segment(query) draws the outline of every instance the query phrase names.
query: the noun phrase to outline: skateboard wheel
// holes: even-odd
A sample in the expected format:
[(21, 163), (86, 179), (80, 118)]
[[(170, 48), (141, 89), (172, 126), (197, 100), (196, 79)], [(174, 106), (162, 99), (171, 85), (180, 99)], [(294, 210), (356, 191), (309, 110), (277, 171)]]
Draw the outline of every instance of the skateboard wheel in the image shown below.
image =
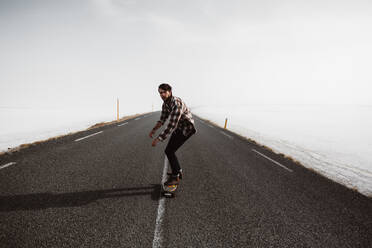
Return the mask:
[(174, 194), (167, 192), (163, 193), (164, 196), (168, 198), (173, 198), (174, 196)]

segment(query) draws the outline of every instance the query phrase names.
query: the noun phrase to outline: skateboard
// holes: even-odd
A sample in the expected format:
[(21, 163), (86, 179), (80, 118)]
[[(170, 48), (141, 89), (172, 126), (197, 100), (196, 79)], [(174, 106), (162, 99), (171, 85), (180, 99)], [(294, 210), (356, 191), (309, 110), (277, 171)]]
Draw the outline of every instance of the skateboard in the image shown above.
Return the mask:
[[(162, 192), (164, 196), (169, 198), (174, 197), (175, 197), (176, 192), (179, 186), (179, 184), (171, 185), (165, 185), (163, 182), (162, 187)], [(182, 168), (179, 173), (179, 179), (182, 179), (183, 175)], [(169, 176), (171, 176), (171, 173), (169, 172), (166, 174)]]
[(163, 192), (162, 192), (165, 197), (170, 198), (175, 197), (175, 194), (179, 186), (180, 185), (168, 185), (162, 184), (162, 186)]

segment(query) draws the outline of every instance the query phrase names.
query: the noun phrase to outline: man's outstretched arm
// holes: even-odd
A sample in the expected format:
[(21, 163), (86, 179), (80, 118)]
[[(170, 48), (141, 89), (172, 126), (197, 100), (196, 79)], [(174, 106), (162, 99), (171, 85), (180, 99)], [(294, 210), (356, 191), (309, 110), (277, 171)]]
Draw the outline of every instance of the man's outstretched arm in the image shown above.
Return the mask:
[(169, 110), (168, 112), (163, 103), (162, 108), (162, 110), (161, 114), (160, 119), (151, 131), (149, 135), (152, 139), (157, 129), (158, 129), (164, 124), (167, 119), (169, 115)]
[(161, 121), (158, 121), (154, 127), (151, 131), (149, 135), (151, 139), (152, 137), (153, 139), (153, 136), (155, 133), (157, 129), (158, 129), (163, 125)]

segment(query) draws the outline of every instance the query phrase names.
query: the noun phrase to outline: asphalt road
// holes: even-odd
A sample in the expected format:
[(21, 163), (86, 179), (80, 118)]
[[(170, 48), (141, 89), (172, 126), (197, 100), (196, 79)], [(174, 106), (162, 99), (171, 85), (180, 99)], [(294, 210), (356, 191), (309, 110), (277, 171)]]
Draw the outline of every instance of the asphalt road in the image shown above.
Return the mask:
[[(161, 114), (157, 112), (150, 115), (52, 140), (0, 158), (0, 247), (198, 247), (372, 247), (372, 200), (325, 178), (234, 134), (201, 121), (196, 117), (197, 132), (177, 153), (185, 174), (176, 197), (170, 200), (160, 197), (160, 186), (165, 162), (164, 157), (165, 142), (153, 148), (148, 134)], [(92, 134), (96, 135), (76, 141)]]

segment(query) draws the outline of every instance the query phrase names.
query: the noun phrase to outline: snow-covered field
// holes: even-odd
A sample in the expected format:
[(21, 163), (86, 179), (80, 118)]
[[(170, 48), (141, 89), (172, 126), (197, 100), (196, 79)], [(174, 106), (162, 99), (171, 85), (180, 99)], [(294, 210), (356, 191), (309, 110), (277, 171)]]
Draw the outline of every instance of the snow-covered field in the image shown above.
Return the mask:
[[(228, 129), (241, 135), (252, 139), (271, 148), (276, 152), (286, 154), (299, 161), (305, 166), (313, 169), (331, 179), (352, 188), (368, 196), (372, 196), (372, 128), (372, 106), (328, 105), (236, 105), (232, 106), (209, 106), (192, 108), (192, 112), (221, 126), (224, 125), (225, 118), (228, 118)], [(97, 123), (111, 121), (117, 117), (113, 108), (96, 108), (92, 109), (82, 108), (0, 108), (0, 113), (4, 118), (0, 125), (0, 151), (5, 151), (25, 143), (29, 143), (85, 129)], [(142, 112), (138, 110), (137, 112), (125, 113), (129, 115)]]
[(241, 135), (254, 140), (273, 149), (274, 151), (288, 155), (300, 162), (305, 166), (313, 169), (323, 175), (348, 187), (356, 189), (364, 195), (372, 196), (372, 106), (346, 105), (236, 105), (232, 106), (209, 106), (192, 108), (192, 112), (223, 127), (226, 118), (228, 118), (228, 129)]

